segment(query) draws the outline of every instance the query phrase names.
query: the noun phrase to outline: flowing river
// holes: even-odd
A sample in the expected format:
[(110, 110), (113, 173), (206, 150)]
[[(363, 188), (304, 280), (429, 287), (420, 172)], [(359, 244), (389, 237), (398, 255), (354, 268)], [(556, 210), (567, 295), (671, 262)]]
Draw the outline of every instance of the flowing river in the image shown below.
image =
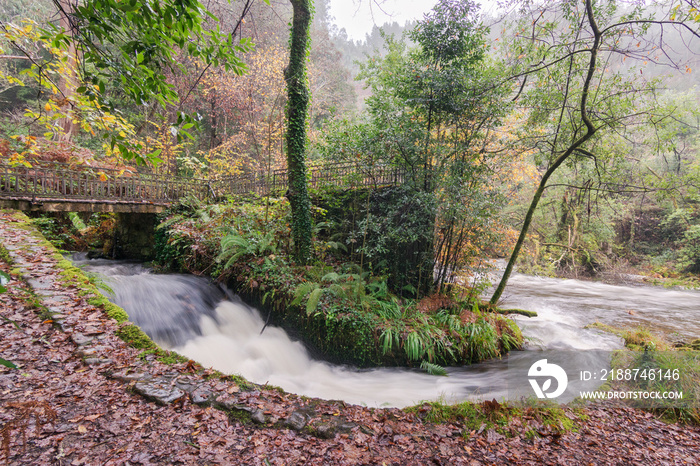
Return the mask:
[(502, 305), (537, 311), (537, 318), (515, 317), (528, 341), (527, 350), (512, 353), (506, 358), (458, 368), (449, 368), (447, 377), (432, 376), (416, 370), (388, 368), (365, 370), (329, 364), (312, 358), (301, 343), (293, 340), (280, 328), (265, 325), (259, 313), (203, 278), (187, 275), (155, 275), (139, 264), (104, 260), (87, 260), (77, 253), (72, 261), (89, 272), (99, 274), (112, 291), (108, 297), (127, 311), (131, 319), (160, 345), (222, 372), (241, 375), (256, 383), (277, 385), (292, 393), (371, 406), (407, 406), (426, 400), (442, 400), (449, 403), (470, 399), (508, 399), (506, 378), (509, 365), (528, 356), (531, 360), (534, 351), (555, 352), (594, 358), (597, 350), (613, 350), (622, 347), (620, 338), (594, 330), (583, 329), (585, 325), (596, 321), (616, 326), (629, 327), (642, 326), (666, 333), (671, 340), (700, 338), (700, 292), (668, 290), (654, 287), (611, 285), (595, 282), (541, 278), (515, 274), (509, 283)]

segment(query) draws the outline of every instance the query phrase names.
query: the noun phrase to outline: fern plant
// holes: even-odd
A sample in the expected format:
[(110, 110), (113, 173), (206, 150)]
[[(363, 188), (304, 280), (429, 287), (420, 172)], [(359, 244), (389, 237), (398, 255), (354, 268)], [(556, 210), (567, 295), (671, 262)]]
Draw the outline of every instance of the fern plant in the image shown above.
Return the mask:
[(232, 232), (222, 238), (221, 243), (221, 251), (217, 258), (218, 262), (226, 261), (223, 267), (225, 270), (237, 262), (242, 258), (248, 256), (255, 256), (260, 257), (277, 253), (277, 247), (274, 232), (270, 231), (264, 234), (247, 237), (243, 236), (236, 232)]
[(420, 367), (424, 371), (431, 375), (444, 376), (448, 376), (447, 372), (445, 368), (436, 364), (431, 363), (427, 361), (422, 361)]
[[(311, 315), (317, 308), (321, 297), (324, 292), (330, 293), (336, 297), (346, 299), (364, 306), (374, 303), (374, 299), (367, 299), (365, 291), (365, 283), (361, 276), (357, 274), (340, 274), (333, 271), (327, 272), (331, 267), (312, 267), (307, 272), (308, 281), (304, 282), (295, 289), (292, 305), (299, 305), (305, 302), (306, 310), (307, 315)], [(322, 272), (326, 273), (319, 277)]]
[(305, 300), (307, 300), (305, 306), (307, 315), (311, 315), (317, 308), (324, 289), (316, 282), (304, 282), (295, 289), (294, 298), (291, 304), (292, 306), (299, 305)]

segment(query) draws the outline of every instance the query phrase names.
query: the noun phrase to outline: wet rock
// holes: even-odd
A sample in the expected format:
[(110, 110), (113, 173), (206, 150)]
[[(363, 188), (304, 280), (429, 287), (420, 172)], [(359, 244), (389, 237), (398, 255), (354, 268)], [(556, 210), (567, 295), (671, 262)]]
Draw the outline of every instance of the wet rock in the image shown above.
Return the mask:
[(99, 327), (91, 326), (87, 326), (83, 329), (82, 333), (88, 336), (94, 336), (101, 335), (104, 333), (104, 329)]
[(87, 253), (87, 258), (90, 259), (110, 259), (104, 253), (101, 249), (89, 249)]
[(168, 381), (160, 379), (155, 379), (151, 381), (143, 381), (137, 382), (134, 386), (134, 391), (140, 394), (146, 398), (162, 405), (166, 405), (183, 398), (186, 394), (184, 391), (174, 386)]
[(325, 439), (330, 439), (334, 438), (337, 433), (346, 433), (350, 432), (353, 428), (357, 426), (356, 424), (345, 421), (341, 419), (338, 419), (327, 422), (318, 424), (314, 431), (314, 435), (320, 438)]
[(104, 358), (90, 357), (92, 358), (88, 358), (84, 359), (85, 364), (92, 365), (103, 364), (107, 364), (112, 362), (112, 360), (108, 358)]
[(52, 291), (40, 289), (37, 289), (33, 291), (35, 291), (35, 295), (43, 300), (46, 299), (50, 298), (55, 297), (55, 293)]
[(110, 348), (104, 345), (100, 345), (89, 347), (85, 345), (78, 348), (74, 353), (79, 357), (85, 358), (98, 357), (103, 354), (107, 354), (110, 350)]
[(229, 411), (232, 410), (237, 409), (238, 399), (229, 395), (225, 394), (217, 397), (213, 403), (216, 408)]
[(87, 358), (93, 356), (97, 354), (97, 350), (93, 347), (83, 347), (76, 350), (75, 354), (79, 357), (83, 358)]
[(298, 411), (295, 411), (286, 419), (285, 424), (293, 429), (293, 430), (300, 431), (307, 425), (308, 419), (306, 415)]
[(241, 404), (238, 399), (227, 394), (225, 394), (217, 397), (211, 406), (228, 412), (230, 416), (244, 423), (247, 423), (251, 421), (259, 424), (263, 424), (267, 422), (267, 418), (264, 414), (263, 410), (252, 406)]
[(90, 337), (85, 335), (81, 333), (73, 333), (70, 337), (76, 345), (81, 346), (83, 346), (88, 344), (94, 340), (94, 337)]
[(201, 386), (196, 388), (190, 393), (190, 397), (193, 403), (202, 406), (207, 406), (211, 404), (212, 398), (214, 394), (208, 387)]
[(330, 424), (322, 424), (317, 427), (315, 432), (317, 437), (324, 439), (330, 439), (334, 438), (337, 431), (334, 425)]
[(357, 424), (350, 422), (344, 421), (340, 421), (336, 423), (336, 425), (337, 431), (341, 433), (347, 433), (349, 432), (356, 427), (357, 427)]
[(27, 283), (35, 290), (51, 290), (54, 286), (54, 280), (49, 277), (37, 277), (35, 278), (31, 278), (27, 279)]
[(129, 383), (135, 381), (150, 381), (150, 376), (143, 372), (121, 372), (119, 373), (115, 373), (109, 374), (109, 377), (116, 380), (126, 383)]
[(266, 418), (262, 409), (256, 409), (251, 415), (251, 417), (252, 421), (258, 424), (265, 424), (266, 422)]
[(71, 329), (72, 325), (66, 321), (62, 319), (60, 320), (55, 320), (54, 318), (54, 323), (62, 332), (66, 332), (66, 333)]
[(190, 394), (198, 388), (197, 382), (192, 378), (188, 377), (178, 377), (175, 381), (175, 386), (186, 392)]

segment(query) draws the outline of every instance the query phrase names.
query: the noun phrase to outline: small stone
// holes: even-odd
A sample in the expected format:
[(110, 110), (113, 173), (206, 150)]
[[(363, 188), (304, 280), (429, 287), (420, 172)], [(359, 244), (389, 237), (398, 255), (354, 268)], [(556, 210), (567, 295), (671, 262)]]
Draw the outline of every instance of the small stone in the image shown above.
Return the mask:
[(72, 325), (64, 320), (63, 319), (59, 320), (54, 319), (54, 323), (61, 331), (66, 333), (71, 329)]
[(238, 400), (234, 397), (229, 396), (224, 394), (225, 395), (218, 396), (214, 402), (214, 406), (220, 409), (229, 411), (237, 408)]
[(316, 429), (316, 434), (319, 438), (326, 439), (330, 439), (334, 438), (336, 433), (336, 427), (330, 424), (320, 424)]
[(125, 383), (129, 383), (135, 381), (146, 381), (150, 380), (150, 376), (143, 372), (132, 372), (130, 373), (114, 373), (110, 375), (111, 378)]
[(251, 418), (253, 422), (260, 424), (265, 424), (266, 420), (264, 413), (261, 409), (257, 409), (251, 414)]
[(202, 406), (206, 406), (211, 404), (211, 399), (213, 392), (207, 387), (201, 386), (196, 388), (190, 393), (190, 397), (193, 403)]
[(81, 333), (72, 333), (71, 338), (76, 345), (81, 346), (85, 345), (93, 341), (94, 337), (90, 337), (85, 335)]
[(84, 360), (85, 364), (92, 365), (103, 364), (107, 364), (112, 362), (112, 360), (108, 358), (87, 358), (85, 359)]
[(90, 347), (92, 348), (79, 348), (75, 353), (78, 357), (87, 358), (85, 357), (93, 356), (97, 353), (97, 349)]
[(292, 428), (293, 430), (300, 431), (306, 426), (307, 422), (307, 416), (297, 411), (295, 411), (289, 416), (285, 422), (285, 424)]
[(170, 383), (157, 379), (149, 382), (137, 382), (134, 386), (134, 391), (140, 394), (146, 398), (154, 401), (159, 404), (166, 405), (181, 399), (186, 395), (184, 391), (176, 387), (170, 385)]

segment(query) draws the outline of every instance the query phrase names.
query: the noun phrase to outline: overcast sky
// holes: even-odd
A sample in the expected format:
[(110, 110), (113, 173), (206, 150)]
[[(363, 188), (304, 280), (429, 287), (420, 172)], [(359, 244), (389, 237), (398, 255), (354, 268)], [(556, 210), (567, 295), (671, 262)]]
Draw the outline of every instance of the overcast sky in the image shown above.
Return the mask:
[[(422, 19), (423, 15), (431, 10), (437, 0), (330, 0), (330, 15), (335, 18), (335, 22), (339, 29), (345, 28), (350, 38), (357, 40), (363, 40), (366, 34), (370, 32), (374, 24), (380, 26), (385, 23), (395, 21), (400, 24), (404, 24), (408, 20)], [(493, 2), (482, 0), (482, 4)]]

